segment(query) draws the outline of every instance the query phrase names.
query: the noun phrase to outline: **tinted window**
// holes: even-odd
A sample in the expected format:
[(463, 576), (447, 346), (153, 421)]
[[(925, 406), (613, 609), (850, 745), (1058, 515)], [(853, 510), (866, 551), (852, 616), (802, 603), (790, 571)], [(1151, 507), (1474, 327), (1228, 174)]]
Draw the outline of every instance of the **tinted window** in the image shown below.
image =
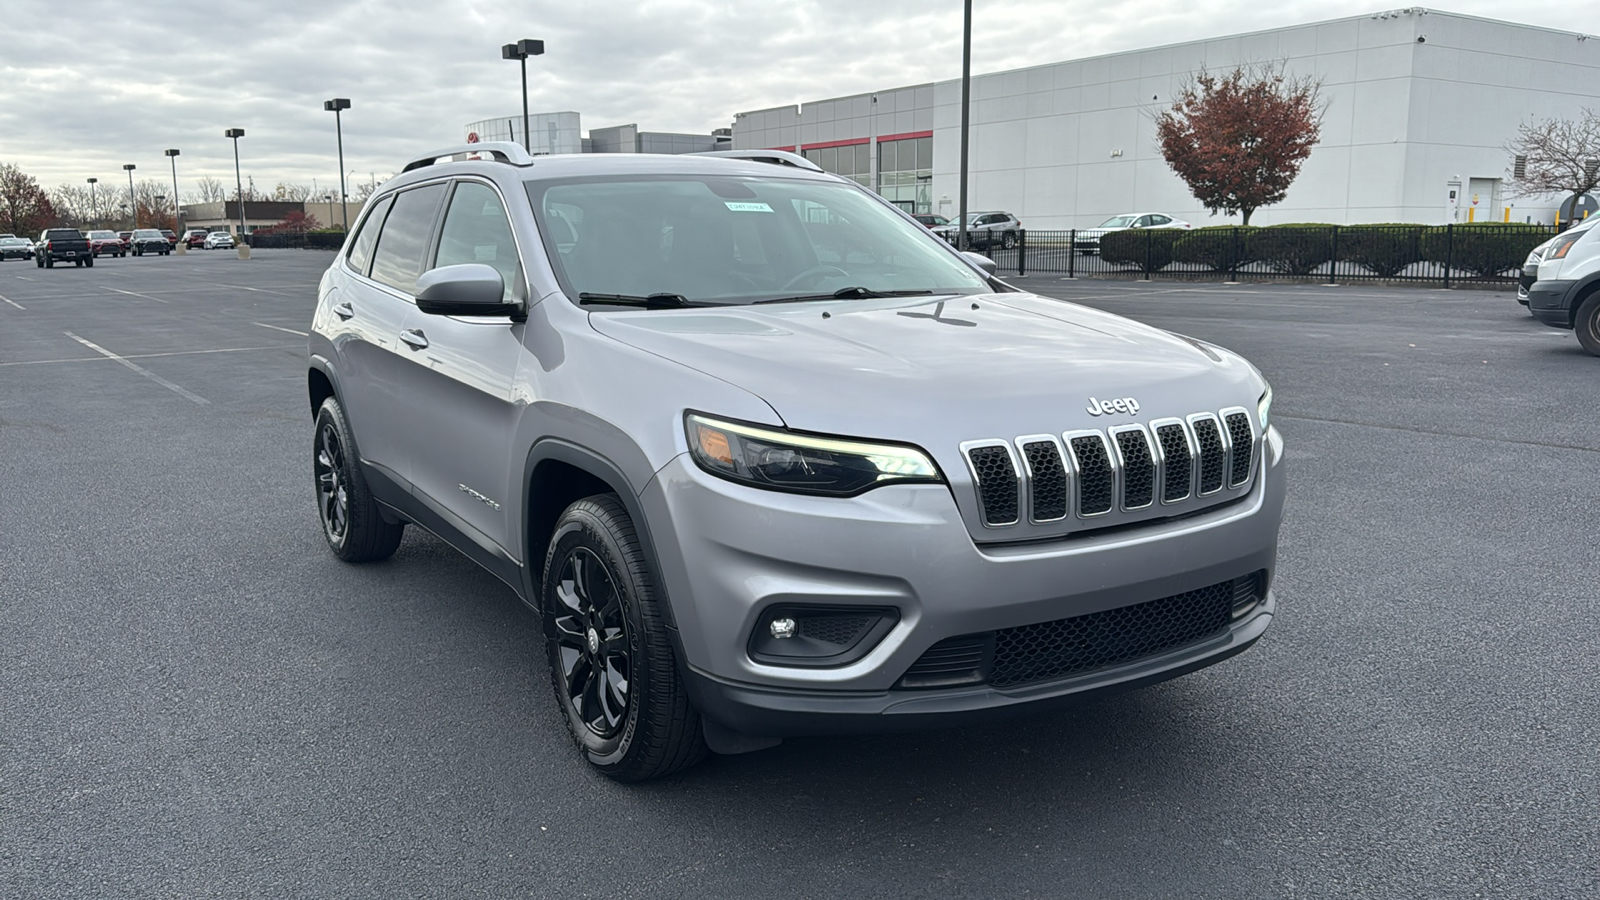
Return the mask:
[(1153, 215), (1151, 218), (1151, 224), (1156, 225), (1162, 225), (1170, 223), (1173, 220), (1163, 215)]
[(1142, 216), (1137, 221), (1133, 227), (1148, 227), (1150, 224), (1150, 216)]
[(499, 271), (504, 281), (506, 302), (513, 302), (520, 271), (515, 243), (505, 211), (498, 194), (486, 185), (473, 182), (462, 182), (456, 187), (443, 223), (435, 267), (472, 263), (489, 265)]
[(371, 275), (373, 279), (409, 294), (413, 292), (417, 278), (421, 272), (435, 214), (445, 185), (437, 184), (398, 193), (382, 228), (372, 262)]
[(372, 251), (385, 216), (393, 199), (391, 195), (378, 202), (360, 226), (347, 258), (349, 267), (362, 274), (366, 274)]

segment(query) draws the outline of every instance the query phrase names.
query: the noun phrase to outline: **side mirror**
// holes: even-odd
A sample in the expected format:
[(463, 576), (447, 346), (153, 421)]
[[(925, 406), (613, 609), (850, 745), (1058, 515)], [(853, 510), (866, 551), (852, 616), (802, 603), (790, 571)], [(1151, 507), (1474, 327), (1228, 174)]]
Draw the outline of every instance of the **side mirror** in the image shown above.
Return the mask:
[(417, 281), (415, 297), (418, 309), (427, 314), (457, 316), (495, 316), (516, 315), (522, 312), (521, 304), (504, 302), (504, 281), (500, 273), (492, 267), (481, 263), (467, 263), (436, 268), (422, 274)]
[(990, 276), (996, 275), (997, 271), (997, 264), (991, 259), (981, 254), (971, 251), (965, 251), (964, 256), (977, 265)]

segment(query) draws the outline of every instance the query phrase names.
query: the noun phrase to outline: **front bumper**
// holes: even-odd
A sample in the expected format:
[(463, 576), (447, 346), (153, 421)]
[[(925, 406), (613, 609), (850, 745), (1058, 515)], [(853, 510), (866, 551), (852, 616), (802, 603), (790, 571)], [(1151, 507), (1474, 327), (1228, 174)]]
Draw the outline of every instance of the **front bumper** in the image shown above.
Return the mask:
[(1566, 329), (1573, 329), (1573, 311), (1570, 305), (1569, 299), (1577, 282), (1573, 280), (1553, 279), (1534, 281), (1528, 288), (1528, 303), (1530, 313), (1542, 323), (1555, 327)]
[[(978, 546), (973, 542), (945, 485), (888, 486), (848, 500), (773, 493), (733, 484), (704, 473), (683, 455), (661, 469), (642, 496), (694, 701), (708, 719), (735, 732), (773, 736), (940, 726), (1039, 709), (1103, 691), (1131, 688), (1184, 674), (1239, 653), (1261, 636), (1272, 618), (1276, 600), (1269, 594), (1247, 614), (1196, 643), (1105, 668), (1004, 687), (981, 684), (909, 690), (898, 683), (931, 646), (948, 638), (1046, 623), (1145, 603), (1263, 570), (1270, 585), (1284, 495), (1281, 441), (1273, 431), (1254, 492), (1237, 502), (1184, 519), (1061, 540)], [(862, 658), (831, 668), (801, 668), (756, 662), (747, 651), (752, 631), (770, 606), (893, 607), (900, 615), (894, 627)]]

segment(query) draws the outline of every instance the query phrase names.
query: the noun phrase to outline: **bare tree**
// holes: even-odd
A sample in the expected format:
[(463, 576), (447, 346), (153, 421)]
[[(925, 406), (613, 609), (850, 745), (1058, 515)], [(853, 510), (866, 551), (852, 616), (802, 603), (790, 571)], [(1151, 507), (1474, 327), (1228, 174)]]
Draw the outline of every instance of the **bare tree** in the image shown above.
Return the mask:
[(228, 191), (221, 180), (208, 176), (199, 179), (197, 183), (199, 203), (214, 203), (221, 202), (226, 198)]
[(1580, 197), (1600, 186), (1600, 117), (1591, 109), (1584, 107), (1578, 120), (1557, 119), (1539, 120), (1518, 125), (1517, 134), (1503, 146), (1514, 161), (1508, 173), (1511, 193), (1516, 196), (1563, 194)]
[(50, 192), (50, 199), (62, 224), (83, 228), (89, 227), (97, 221), (97, 207), (87, 184), (64, 184), (58, 186)]
[(273, 192), (271, 199), (276, 201), (303, 202), (312, 198), (313, 192), (310, 186), (298, 183), (279, 182)]
[(364, 202), (371, 197), (378, 187), (389, 179), (393, 175), (387, 175), (383, 178), (377, 178), (374, 173), (368, 181), (355, 183), (351, 192), (353, 199)]

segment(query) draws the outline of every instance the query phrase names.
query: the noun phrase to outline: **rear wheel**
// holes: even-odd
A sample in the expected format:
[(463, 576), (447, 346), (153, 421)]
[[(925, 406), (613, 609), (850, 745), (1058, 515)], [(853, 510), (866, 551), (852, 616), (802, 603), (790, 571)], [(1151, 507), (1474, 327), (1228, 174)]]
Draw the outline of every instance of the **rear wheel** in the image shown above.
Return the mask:
[(1015, 247), (1017, 243), (1017, 235), (1013, 232), (1006, 232), (1002, 238), (1002, 249), (1011, 249)]
[(83, 261), (84, 267), (92, 267), (94, 264), (94, 258), (91, 256)]
[(548, 655), (555, 696), (575, 740), (591, 764), (607, 776), (622, 782), (637, 782), (669, 774), (699, 762), (707, 753), (698, 713), (691, 707), (655, 590), (654, 578), (628, 513), (615, 495), (599, 495), (574, 502), (559, 518), (546, 557), (541, 595)]
[(54, 260), (53, 257), (47, 255), (44, 260), (44, 266), (47, 268), (53, 268), (54, 264)]
[(1591, 296), (1581, 304), (1574, 318), (1574, 329), (1581, 346), (1592, 355), (1600, 356), (1600, 291)]

